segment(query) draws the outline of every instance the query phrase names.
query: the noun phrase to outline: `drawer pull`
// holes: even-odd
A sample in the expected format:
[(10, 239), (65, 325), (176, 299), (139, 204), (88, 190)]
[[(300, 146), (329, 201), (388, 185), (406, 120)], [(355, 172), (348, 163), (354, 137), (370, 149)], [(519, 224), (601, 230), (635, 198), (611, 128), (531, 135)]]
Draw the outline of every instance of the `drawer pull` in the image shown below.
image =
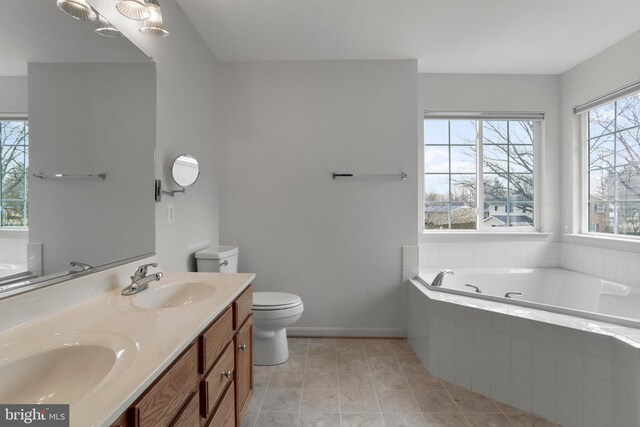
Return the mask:
[(245, 351), (247, 350), (247, 345), (245, 344), (241, 344), (243, 345), (238, 346), (239, 349)]
[(232, 371), (230, 370), (227, 371), (222, 373), (222, 375), (228, 379), (231, 379), (232, 377)]

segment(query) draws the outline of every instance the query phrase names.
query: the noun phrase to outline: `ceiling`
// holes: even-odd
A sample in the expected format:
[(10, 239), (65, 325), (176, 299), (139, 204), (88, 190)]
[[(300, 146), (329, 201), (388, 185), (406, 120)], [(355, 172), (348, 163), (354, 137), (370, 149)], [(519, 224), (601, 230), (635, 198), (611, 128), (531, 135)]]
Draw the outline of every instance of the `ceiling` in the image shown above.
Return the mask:
[(229, 61), (359, 59), (418, 59), (419, 72), (464, 73), (557, 74), (564, 72), (640, 29), (640, 1), (635, 0), (309, 0), (177, 0), (218, 60)]
[(94, 33), (95, 23), (79, 21), (67, 16), (58, 9), (54, 0), (1, 0), (0, 7), (0, 76), (26, 76), (28, 62), (58, 63), (63, 62), (148, 62), (148, 58), (125, 38), (113, 38), (101, 37)]

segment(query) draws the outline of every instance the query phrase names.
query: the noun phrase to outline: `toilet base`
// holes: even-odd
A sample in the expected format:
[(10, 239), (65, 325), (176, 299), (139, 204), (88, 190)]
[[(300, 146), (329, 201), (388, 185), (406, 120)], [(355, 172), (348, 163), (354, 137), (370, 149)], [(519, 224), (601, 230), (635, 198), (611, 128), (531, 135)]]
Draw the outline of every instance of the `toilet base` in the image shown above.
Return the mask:
[[(267, 334), (261, 334), (260, 331), (255, 330), (254, 341), (254, 365), (267, 366), (276, 365), (284, 363), (289, 359), (288, 343), (287, 341), (286, 328), (274, 331), (271, 331)], [(271, 335), (268, 337), (262, 337), (262, 335)]]

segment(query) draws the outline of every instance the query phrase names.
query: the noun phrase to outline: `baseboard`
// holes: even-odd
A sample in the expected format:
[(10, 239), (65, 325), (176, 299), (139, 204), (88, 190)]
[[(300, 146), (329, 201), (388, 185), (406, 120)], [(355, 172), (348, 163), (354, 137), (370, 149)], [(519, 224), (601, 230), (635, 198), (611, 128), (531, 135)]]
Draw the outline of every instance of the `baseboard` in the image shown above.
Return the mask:
[(312, 337), (406, 337), (406, 329), (402, 328), (343, 328), (321, 327), (287, 327), (287, 335), (293, 337), (297, 336)]

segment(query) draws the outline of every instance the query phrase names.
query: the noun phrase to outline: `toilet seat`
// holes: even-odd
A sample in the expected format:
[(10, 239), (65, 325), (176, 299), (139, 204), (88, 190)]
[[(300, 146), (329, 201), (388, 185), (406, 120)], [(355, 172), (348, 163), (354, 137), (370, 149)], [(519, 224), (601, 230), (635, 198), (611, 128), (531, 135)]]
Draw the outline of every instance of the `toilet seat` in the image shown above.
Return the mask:
[(255, 292), (253, 295), (253, 311), (269, 311), (290, 309), (302, 305), (302, 301), (300, 297), (294, 294), (277, 292)]

